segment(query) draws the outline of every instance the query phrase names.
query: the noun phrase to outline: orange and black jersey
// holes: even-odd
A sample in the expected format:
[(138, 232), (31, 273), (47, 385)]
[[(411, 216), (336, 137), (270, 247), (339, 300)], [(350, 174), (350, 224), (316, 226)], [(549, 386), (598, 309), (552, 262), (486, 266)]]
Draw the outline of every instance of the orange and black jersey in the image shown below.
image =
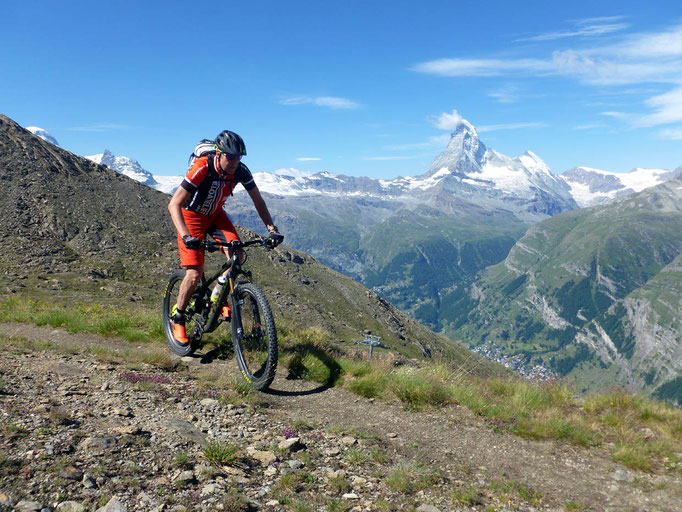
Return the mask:
[(217, 155), (209, 154), (194, 161), (180, 186), (192, 194), (190, 198), (183, 207), (190, 211), (205, 215), (211, 215), (223, 207), (225, 201), (232, 193), (237, 184), (241, 183), (247, 191), (252, 189), (256, 186), (251, 173), (247, 166), (240, 162), (240, 164), (233, 175), (229, 177), (218, 174), (215, 169), (218, 164)]

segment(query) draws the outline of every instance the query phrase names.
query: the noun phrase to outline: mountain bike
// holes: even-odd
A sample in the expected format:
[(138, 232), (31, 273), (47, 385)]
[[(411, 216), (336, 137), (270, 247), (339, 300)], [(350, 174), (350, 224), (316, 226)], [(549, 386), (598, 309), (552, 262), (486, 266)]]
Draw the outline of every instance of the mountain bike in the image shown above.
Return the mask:
[[(266, 389), (274, 378), (278, 360), (277, 334), (272, 310), (264, 293), (252, 280), (251, 271), (245, 270), (239, 256), (240, 250), (250, 246), (259, 245), (268, 251), (273, 247), (271, 238), (258, 238), (246, 242), (238, 241), (224, 243), (203, 241), (205, 251), (214, 252), (223, 248), (232, 248), (232, 256), (211, 278), (204, 273), (186, 308), (186, 327), (189, 343), (181, 344), (173, 337), (171, 322), (177, 310), (177, 298), (180, 285), (185, 275), (185, 270), (178, 270), (172, 273), (165, 288), (162, 307), (164, 331), (171, 349), (177, 354), (183, 356), (192, 354), (200, 345), (203, 335), (215, 331), (223, 322), (231, 322), (232, 339), (236, 360), (243, 378), (258, 390)], [(212, 285), (224, 274), (227, 279), (217, 295), (212, 298)], [(225, 308), (231, 301), (231, 312)]]

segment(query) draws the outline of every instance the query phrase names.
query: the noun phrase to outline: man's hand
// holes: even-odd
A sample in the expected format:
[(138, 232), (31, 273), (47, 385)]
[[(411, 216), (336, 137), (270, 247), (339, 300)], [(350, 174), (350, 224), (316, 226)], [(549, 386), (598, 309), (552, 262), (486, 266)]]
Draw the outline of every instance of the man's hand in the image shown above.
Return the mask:
[(202, 242), (198, 239), (197, 238), (190, 235), (184, 235), (183, 237), (182, 235), (182, 240), (186, 248), (192, 250), (197, 250), (201, 248)]
[(268, 235), (271, 242), (270, 242), (273, 248), (283, 242), (284, 238), (285, 237), (275, 230), (271, 230)]

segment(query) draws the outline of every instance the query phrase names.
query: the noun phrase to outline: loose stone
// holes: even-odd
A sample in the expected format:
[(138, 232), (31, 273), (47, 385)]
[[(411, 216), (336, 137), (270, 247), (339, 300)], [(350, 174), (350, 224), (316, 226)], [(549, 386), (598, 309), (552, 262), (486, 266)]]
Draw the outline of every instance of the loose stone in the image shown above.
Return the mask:
[(440, 510), (434, 506), (429, 504), (422, 504), (417, 508), (417, 512), (440, 512)]
[(124, 504), (116, 497), (112, 497), (107, 504), (103, 507), (99, 508), (96, 512), (127, 512), (127, 508), (125, 504)]
[(280, 450), (293, 451), (297, 451), (303, 448), (303, 446), (300, 442), (300, 437), (295, 437), (288, 439), (284, 440), (277, 444)]
[(90, 489), (98, 487), (95, 481), (89, 474), (85, 473), (83, 476), (82, 483), (85, 488), (89, 488)]
[(63, 468), (59, 472), (59, 476), (66, 479), (73, 480), (81, 480), (83, 477), (83, 472), (77, 468), (71, 465)]
[(44, 507), (40, 503), (33, 501), (22, 500), (15, 505), (15, 510), (25, 512), (39, 511)]
[(86, 512), (86, 507), (78, 502), (72, 501), (66, 501), (61, 503), (56, 507), (55, 512)]
[(254, 459), (260, 462), (264, 466), (268, 466), (273, 463), (277, 460), (277, 455), (270, 451), (260, 451), (253, 447), (247, 448), (247, 453)]

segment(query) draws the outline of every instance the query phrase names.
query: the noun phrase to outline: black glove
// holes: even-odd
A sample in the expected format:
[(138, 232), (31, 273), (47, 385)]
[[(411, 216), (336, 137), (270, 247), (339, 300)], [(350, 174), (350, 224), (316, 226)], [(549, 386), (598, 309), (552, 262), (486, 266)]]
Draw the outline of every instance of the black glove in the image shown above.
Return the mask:
[(270, 231), (268, 236), (270, 240), (270, 243), (273, 248), (282, 243), (284, 239), (283, 235), (276, 231)]
[(197, 250), (201, 248), (202, 242), (198, 239), (197, 238), (190, 235), (184, 235), (183, 237), (182, 235), (182, 240), (186, 248), (192, 250)]

